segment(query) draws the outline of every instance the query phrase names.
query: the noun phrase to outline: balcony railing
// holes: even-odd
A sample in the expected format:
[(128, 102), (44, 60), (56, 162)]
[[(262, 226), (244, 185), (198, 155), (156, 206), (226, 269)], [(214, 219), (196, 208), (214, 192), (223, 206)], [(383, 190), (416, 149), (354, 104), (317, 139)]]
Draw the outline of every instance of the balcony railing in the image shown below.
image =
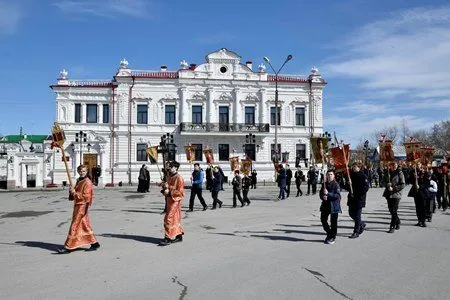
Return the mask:
[(268, 123), (257, 123), (253, 124), (235, 123), (204, 123), (200, 124), (192, 123), (185, 122), (180, 124), (180, 132), (269, 132), (270, 127)]

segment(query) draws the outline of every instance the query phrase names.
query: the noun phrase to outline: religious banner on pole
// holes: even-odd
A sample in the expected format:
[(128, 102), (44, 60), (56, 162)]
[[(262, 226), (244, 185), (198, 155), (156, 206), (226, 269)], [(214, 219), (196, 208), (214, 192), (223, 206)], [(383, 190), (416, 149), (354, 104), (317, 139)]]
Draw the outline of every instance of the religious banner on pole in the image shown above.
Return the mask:
[(187, 145), (189, 146), (184, 146), (186, 155), (186, 159), (191, 165), (195, 158), (195, 146)]
[(315, 162), (318, 163), (325, 163), (327, 162), (326, 155), (328, 144), (328, 138), (324, 137), (311, 137), (310, 142), (311, 140), (311, 148)]
[(339, 172), (346, 171), (350, 157), (350, 145), (348, 144), (344, 144), (343, 147), (344, 148), (336, 147), (330, 149), (334, 165), (335, 172)]
[(420, 156), (420, 160), (422, 164), (422, 165), (426, 166), (431, 165), (432, 161), (433, 161), (434, 151), (435, 150), (434, 147), (421, 147), (420, 149), (421, 151)]
[(391, 162), (395, 161), (395, 159), (393, 150), (392, 145), (392, 141), (390, 140), (383, 140), (379, 142), (380, 154), (380, 161), (385, 162)]
[(409, 143), (404, 143), (406, 155), (406, 161), (411, 162), (415, 162), (419, 161), (420, 157), (420, 151), (421, 153), (420, 147), (421, 149), (421, 143), (419, 142), (407, 142)]
[(239, 158), (238, 156), (234, 156), (229, 159), (230, 163), (230, 168), (232, 172), (239, 169)]
[(146, 149), (147, 154), (151, 164), (156, 164), (158, 160), (158, 146), (151, 146)]
[(278, 150), (275, 150), (274, 154), (272, 156), (272, 160), (274, 167), (275, 170), (278, 174), (279, 168), (280, 157), (278, 151)]
[(202, 151), (204, 152), (202, 153), (204, 153), (207, 164), (213, 164), (214, 162), (214, 158), (212, 149), (206, 149)]
[(241, 162), (241, 173), (246, 175), (250, 175), (252, 166), (252, 160), (250, 159), (242, 159)]

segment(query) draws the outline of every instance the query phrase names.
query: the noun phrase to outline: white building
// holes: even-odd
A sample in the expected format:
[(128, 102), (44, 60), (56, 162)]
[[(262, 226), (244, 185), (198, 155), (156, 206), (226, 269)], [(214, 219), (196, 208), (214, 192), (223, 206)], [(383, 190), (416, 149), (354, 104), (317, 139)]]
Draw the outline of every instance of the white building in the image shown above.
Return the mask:
[[(275, 96), (276, 78), (278, 83), (280, 115), (277, 137), (281, 152), (290, 152), (290, 163), (294, 165), (296, 156), (310, 158), (309, 136), (322, 133), (323, 126), (322, 113), (322, 91), (326, 83), (314, 67), (309, 76), (273, 75), (267, 73), (266, 67), (262, 64), (255, 70), (250, 62), (243, 64), (239, 55), (226, 49), (221, 49), (206, 56), (206, 61), (199, 65), (189, 64), (183, 60), (178, 70), (169, 72), (164, 65), (157, 71), (143, 71), (131, 69), (124, 58), (112, 80), (69, 80), (67, 71), (63, 70), (56, 84), (50, 86), (56, 95), (56, 120), (64, 130), (66, 135), (65, 151), (72, 169), (71, 174), (76, 175), (75, 169), (82, 161), (91, 166), (100, 165), (103, 171), (99, 184), (136, 182), (141, 164), (148, 164), (145, 149), (149, 146), (158, 145), (163, 134), (171, 133), (177, 146), (176, 160), (181, 162), (180, 172), (188, 179), (192, 169), (186, 161), (184, 146), (190, 144), (197, 146), (196, 156), (205, 169), (206, 163), (201, 151), (208, 147), (214, 150), (215, 163), (220, 165), (228, 176), (230, 171), (229, 156), (243, 156), (244, 152), (254, 159), (253, 168), (258, 170), (258, 180), (272, 181), (274, 174), (271, 159), (274, 150), (275, 114)], [(58, 184), (67, 179), (60, 154), (56, 154), (46, 180)], [(160, 178), (156, 165), (150, 165), (152, 182)], [(75, 136), (83, 132), (81, 140)], [(245, 138), (251, 133), (250, 140)]]

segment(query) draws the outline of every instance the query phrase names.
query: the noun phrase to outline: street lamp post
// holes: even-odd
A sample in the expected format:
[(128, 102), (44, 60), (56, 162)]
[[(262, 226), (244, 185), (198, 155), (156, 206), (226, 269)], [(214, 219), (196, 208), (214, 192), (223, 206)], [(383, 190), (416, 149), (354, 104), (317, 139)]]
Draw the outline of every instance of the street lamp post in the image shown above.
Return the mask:
[(278, 150), (278, 140), (277, 129), (279, 120), (278, 117), (278, 112), (279, 114), (278, 107), (278, 75), (279, 73), (286, 64), (289, 61), (294, 57), (290, 54), (289, 54), (280, 68), (276, 72), (275, 70), (270, 62), (270, 59), (266, 56), (263, 58), (265, 62), (269, 64), (270, 67), (275, 74), (275, 150)]

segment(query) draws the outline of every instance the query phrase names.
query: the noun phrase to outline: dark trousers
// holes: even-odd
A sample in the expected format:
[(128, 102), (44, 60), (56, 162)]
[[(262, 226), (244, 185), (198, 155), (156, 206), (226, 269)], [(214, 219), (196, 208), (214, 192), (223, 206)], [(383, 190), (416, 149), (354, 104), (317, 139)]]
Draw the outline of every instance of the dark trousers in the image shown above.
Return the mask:
[(447, 197), (445, 197), (442, 193), (438, 193), (436, 197), (437, 198), (438, 206), (443, 208), (445, 210), (447, 209), (449, 205)]
[(301, 189), (301, 183), (303, 182), (299, 181), (296, 181), (297, 193), (296, 197), (297, 196), (299, 196), (299, 193), (301, 197), (303, 194), (302, 190)]
[(286, 197), (289, 197), (290, 193), (291, 185), (291, 181), (287, 181), (286, 184)]
[(363, 224), (365, 224), (361, 219), (362, 209), (363, 208), (355, 205), (351, 205), (353, 206), (349, 206), (349, 216), (353, 219), (355, 223), (354, 228), (354, 233), (359, 234), (362, 228)]
[(238, 198), (242, 206), (243, 204), (244, 203), (241, 195), (241, 191), (239, 190), (233, 189), (233, 207), (236, 207), (237, 201), (236, 202), (236, 197)]
[(425, 199), (425, 218), (428, 219), (432, 219), (432, 216), (434, 209), (435, 202), (434, 197), (429, 197)]
[[(337, 229), (338, 213), (332, 213), (329, 211), (322, 211), (321, 214), (321, 221), (323, 228), (327, 234), (327, 238), (336, 238), (337, 233)], [(331, 215), (330, 219), (331, 227), (328, 223), (328, 216)]]
[(202, 196), (202, 188), (197, 186), (192, 186), (191, 191), (191, 193), (189, 203), (189, 209), (192, 210), (193, 210), (194, 204), (195, 196), (197, 196), (201, 204), (204, 208), (207, 206), (203, 197)]
[(279, 189), (280, 187), (280, 189), (278, 198), (281, 199), (285, 199), (286, 186), (284, 185), (280, 185)]
[(390, 227), (393, 228), (397, 226), (395, 225), (400, 225), (400, 220), (397, 213), (400, 200), (401, 199), (391, 198), (387, 198), (387, 200), (389, 211), (391, 215), (391, 220)]
[(317, 188), (317, 184), (313, 183), (308, 183), (307, 194), (310, 194), (310, 187), (312, 187), (312, 193), (315, 194), (316, 194)]
[(216, 207), (219, 202), (220, 204), (223, 202), (218, 199), (218, 197), (219, 191), (217, 190), (212, 190), (211, 193), (212, 193), (213, 203), (213, 208), (217, 208)]
[(243, 189), (243, 201), (246, 203), (250, 203), (250, 201), (248, 197), (249, 189)]
[(417, 218), (419, 222), (425, 222), (425, 204), (423, 199), (420, 195), (416, 195), (414, 198), (415, 205)]

